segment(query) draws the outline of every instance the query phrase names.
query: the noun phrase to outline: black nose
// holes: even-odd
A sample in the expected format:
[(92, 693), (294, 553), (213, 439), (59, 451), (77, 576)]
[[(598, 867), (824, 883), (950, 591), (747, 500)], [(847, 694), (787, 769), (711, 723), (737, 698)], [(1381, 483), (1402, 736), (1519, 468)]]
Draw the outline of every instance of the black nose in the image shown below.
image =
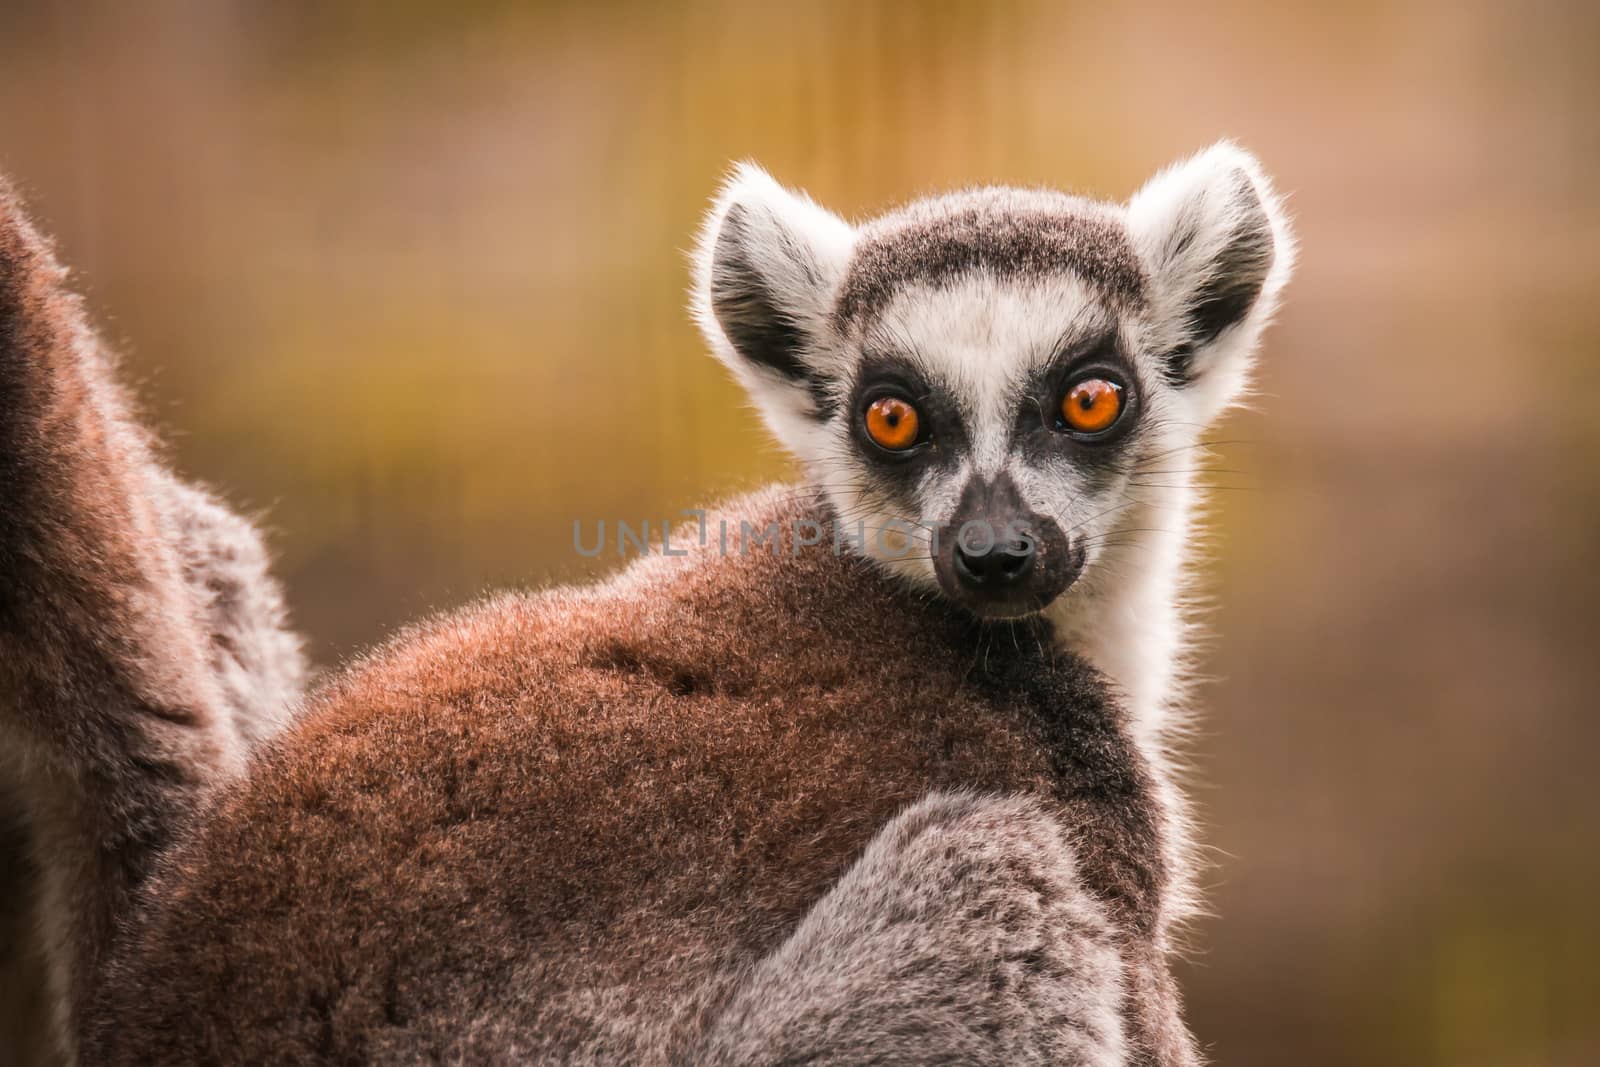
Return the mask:
[(1032, 536), (1019, 536), (1008, 539), (1002, 539), (987, 544), (979, 543), (969, 546), (958, 541), (954, 554), (955, 571), (965, 584), (988, 591), (998, 591), (1017, 584), (1026, 579), (1034, 569), (1036, 558), (1036, 544)]

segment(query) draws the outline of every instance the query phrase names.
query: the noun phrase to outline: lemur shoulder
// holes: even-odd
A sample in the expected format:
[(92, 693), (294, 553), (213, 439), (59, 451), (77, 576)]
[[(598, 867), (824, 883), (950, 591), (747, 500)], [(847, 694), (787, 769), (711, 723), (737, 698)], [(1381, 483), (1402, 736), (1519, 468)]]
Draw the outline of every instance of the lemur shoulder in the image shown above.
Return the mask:
[[(30, 592), (0, 622), (10, 670), (0, 676), (6, 727), (77, 776), (84, 835), (108, 855), (137, 830), (141, 863), (112, 873), (66, 865), (42, 880), (96, 888), (76, 942), (57, 946), (68, 1030), (89, 1063), (258, 1058), (774, 1062), (805, 1055), (826, 1062), (1198, 1062), (1166, 963), (1192, 865), (1166, 741), (1182, 650), (1181, 592), (1193, 453), (1206, 426), (1238, 396), (1293, 257), (1284, 213), (1253, 158), (1224, 144), (1165, 172), (1123, 208), (1045, 192), (988, 189), (922, 202), (856, 228), (746, 166), (735, 173), (709, 217), (697, 256), (695, 309), (710, 342), (808, 473), (807, 485), (753, 495), (725, 507), (733, 526), (863, 530), (851, 554), (823, 535), (804, 548), (649, 557), (601, 585), (495, 598), (411, 629), (329, 681), (242, 770), (217, 711), (227, 702), (194, 637), (159, 639), (155, 606), (106, 630), (72, 600), (130, 587), (156, 604), (179, 587), (183, 534), (125, 519), (149, 469), (83, 445), (133, 431), (118, 405), (94, 402), (103, 377), (78, 316), (12, 206), (2, 224), (34, 252), (0, 261), (0, 388), (52, 396), (55, 407), (0, 411), (0, 460), (12, 486), (31, 487), (47, 468), (102, 493), (97, 513), (54, 518), (55, 496), (21, 497), (42, 518), (0, 526), (0, 560), (21, 561)], [(127, 546), (103, 574), (92, 550), (101, 542)], [(75, 699), (77, 674), (101, 685), (99, 704)], [(44, 548), (62, 530), (81, 553)]]

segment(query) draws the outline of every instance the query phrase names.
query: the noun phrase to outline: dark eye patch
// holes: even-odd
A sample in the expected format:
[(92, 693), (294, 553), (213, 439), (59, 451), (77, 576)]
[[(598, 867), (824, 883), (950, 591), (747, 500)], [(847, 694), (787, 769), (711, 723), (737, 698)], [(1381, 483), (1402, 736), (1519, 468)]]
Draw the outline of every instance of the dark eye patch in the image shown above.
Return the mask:
[[(894, 501), (909, 517), (921, 514), (915, 489), (931, 469), (953, 470), (970, 447), (966, 423), (949, 390), (931, 381), (917, 362), (897, 353), (869, 351), (858, 368), (845, 412), (851, 436), (859, 454), (865, 458), (865, 473), (874, 488)], [(864, 425), (864, 412), (874, 401), (885, 396), (898, 396), (915, 405), (922, 428), (923, 442), (902, 454), (888, 454), (869, 439)]]
[[(1127, 450), (1121, 446), (1139, 431), (1142, 385), (1126, 352), (1120, 333), (1112, 327), (1060, 345), (1054, 357), (1032, 374), (1017, 407), (1011, 447), (1034, 466), (1050, 466), (1067, 457), (1075, 468), (1091, 473), (1097, 471), (1114, 472)], [(1127, 427), (1108, 442), (1087, 444), (1055, 429), (1060, 401), (1071, 382), (1100, 369), (1123, 386), (1126, 409), (1120, 421)]]

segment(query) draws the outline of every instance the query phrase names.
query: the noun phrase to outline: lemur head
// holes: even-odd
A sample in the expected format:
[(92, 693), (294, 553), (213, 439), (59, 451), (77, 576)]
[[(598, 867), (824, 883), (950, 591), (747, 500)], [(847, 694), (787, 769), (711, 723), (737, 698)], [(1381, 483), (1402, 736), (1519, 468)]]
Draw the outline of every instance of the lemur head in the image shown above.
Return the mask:
[(1046, 191), (986, 188), (924, 200), (855, 227), (747, 164), (736, 169), (707, 219), (696, 259), (695, 312), (715, 351), (748, 389), (772, 431), (804, 463), (848, 529), (859, 526), (866, 555), (988, 617), (1043, 610), (1075, 585), (1086, 586), (1150, 493), (1185, 492), (1183, 475), (1204, 430), (1247, 385), (1252, 352), (1290, 270), (1293, 248), (1282, 206), (1252, 156), (1224, 142), (1159, 174), (1123, 207)]

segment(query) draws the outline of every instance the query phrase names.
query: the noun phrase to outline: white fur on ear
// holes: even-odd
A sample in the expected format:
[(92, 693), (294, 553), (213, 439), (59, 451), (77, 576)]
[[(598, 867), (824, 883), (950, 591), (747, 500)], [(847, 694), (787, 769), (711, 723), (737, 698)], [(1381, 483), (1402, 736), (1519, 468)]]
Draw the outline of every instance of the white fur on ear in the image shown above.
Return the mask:
[(849, 224), (802, 195), (785, 189), (754, 163), (738, 165), (720, 192), (702, 228), (694, 257), (693, 314), (716, 355), (746, 388), (779, 441), (806, 459), (819, 432), (832, 378), (837, 371), (831, 312), (834, 296), (848, 263), (856, 233)]
[(1284, 207), (1255, 157), (1226, 140), (1168, 168), (1147, 183), (1130, 201), (1127, 211), (1129, 233), (1151, 279), (1152, 317), (1160, 334), (1151, 342), (1167, 355), (1169, 379), (1193, 392), (1210, 418), (1238, 399), (1247, 385), (1253, 352), (1264, 326), (1270, 321), (1293, 267), (1295, 244)]

